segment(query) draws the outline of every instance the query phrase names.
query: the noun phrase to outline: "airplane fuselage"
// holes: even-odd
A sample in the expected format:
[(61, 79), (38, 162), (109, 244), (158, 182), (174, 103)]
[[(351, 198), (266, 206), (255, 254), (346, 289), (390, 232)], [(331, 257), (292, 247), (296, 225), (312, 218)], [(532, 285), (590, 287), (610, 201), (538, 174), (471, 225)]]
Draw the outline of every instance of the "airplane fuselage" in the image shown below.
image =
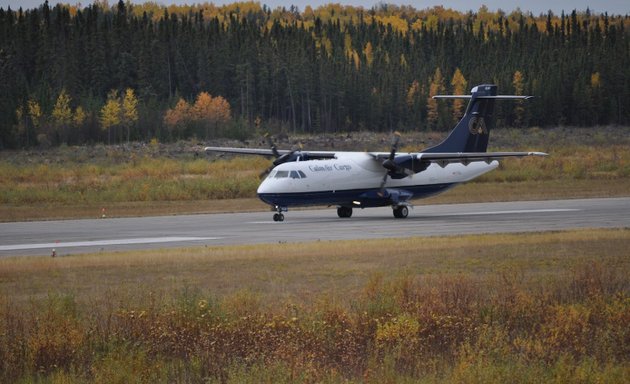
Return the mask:
[(273, 206), (285, 208), (293, 206), (320, 205), (334, 205), (360, 208), (403, 204), (409, 200), (430, 196), (444, 191), (458, 184), (472, 179), (498, 167), (498, 161), (484, 162), (475, 162), (465, 165), (458, 163), (447, 164), (444, 168), (437, 164), (432, 164), (424, 171), (413, 176), (396, 179), (388, 178), (383, 190), (379, 187), (386, 171), (379, 162), (375, 161), (368, 153), (358, 152), (340, 152), (335, 159), (298, 161), (278, 165), (259, 186), (257, 193), (260, 199)]

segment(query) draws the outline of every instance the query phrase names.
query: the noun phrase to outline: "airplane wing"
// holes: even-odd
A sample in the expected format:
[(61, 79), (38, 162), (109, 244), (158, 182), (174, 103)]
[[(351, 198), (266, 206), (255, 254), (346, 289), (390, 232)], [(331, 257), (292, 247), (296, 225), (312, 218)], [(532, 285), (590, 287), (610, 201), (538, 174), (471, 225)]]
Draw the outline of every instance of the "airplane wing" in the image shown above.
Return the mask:
[[(275, 156), (274, 152), (270, 149), (241, 148), (227, 147), (205, 147), (205, 152), (216, 152), (238, 154), (260, 155), (265, 156)], [(285, 150), (279, 150), (278, 153), (281, 154), (288, 153), (291, 151)]]
[(415, 155), (417, 160), (422, 161), (427, 161), (439, 164), (442, 168), (451, 163), (460, 163), (466, 165), (472, 162), (482, 161), (488, 163), (505, 158), (516, 157), (539, 156), (547, 156), (548, 154), (541, 152), (480, 152), (476, 153), (473, 152), (469, 153), (420, 153)]
[(311, 159), (330, 159), (335, 158), (336, 152), (326, 151), (317, 151), (277, 150), (275, 154), (273, 149), (244, 148), (226, 147), (205, 147), (205, 152), (216, 152), (236, 154), (257, 155), (268, 156), (297, 155)]
[(467, 165), (473, 162), (478, 162), (482, 161), (488, 163), (497, 160), (513, 157), (542, 156), (547, 156), (548, 154), (541, 152), (469, 152), (463, 153), (405, 153), (397, 154), (393, 159), (394, 165), (385, 165), (392, 154), (384, 153), (369, 153), (375, 160), (383, 163), (385, 167), (403, 176), (424, 171), (431, 163), (435, 163), (443, 168), (449, 164), (456, 163)]

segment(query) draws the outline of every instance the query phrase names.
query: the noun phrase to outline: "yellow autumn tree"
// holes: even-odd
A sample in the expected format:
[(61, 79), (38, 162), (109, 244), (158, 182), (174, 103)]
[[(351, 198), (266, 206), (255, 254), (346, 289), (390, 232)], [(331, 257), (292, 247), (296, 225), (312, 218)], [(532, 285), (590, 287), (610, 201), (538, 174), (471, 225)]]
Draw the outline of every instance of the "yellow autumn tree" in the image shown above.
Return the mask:
[(429, 96), (427, 100), (427, 120), (429, 127), (434, 128), (438, 125), (438, 121), (440, 116), (439, 105), (436, 99), (433, 99), (433, 96), (443, 93), (444, 89), (444, 80), (439, 67), (438, 67), (430, 81), (429, 90)]
[(35, 101), (31, 99), (29, 99), (27, 105), (28, 103), (28, 114), (33, 126), (36, 130), (41, 126), (42, 113), (40, 105)]
[(194, 105), (191, 108), (192, 115), (195, 121), (205, 129), (206, 138), (210, 138), (210, 130), (213, 130), (216, 134), (219, 125), (225, 123), (231, 119), (231, 109), (227, 100), (220, 96), (213, 97), (206, 92), (202, 92), (198, 95)]
[(68, 127), (72, 121), (72, 111), (70, 105), (71, 100), (64, 87), (61, 91), (57, 99), (52, 113), (53, 127), (56, 134), (61, 142), (67, 142)]
[(121, 104), (120, 99), (116, 90), (112, 90), (108, 95), (107, 100), (105, 104), (101, 109), (100, 114), (100, 118), (101, 128), (108, 131), (108, 144), (111, 144), (111, 129), (116, 127), (121, 124)]
[(419, 93), (420, 87), (419, 89), (419, 84), (417, 80), (414, 80), (410, 86), (407, 93), (406, 100), (407, 105), (411, 108), (414, 105)]
[(356, 70), (359, 70), (360, 68), (360, 59), (359, 55), (356, 50), (353, 49), (351, 53), (351, 59), (353, 60)]
[(374, 56), (373, 55), (373, 49), (372, 44), (368, 41), (363, 51), (364, 55), (365, 55), (366, 61), (368, 67), (371, 67), (373, 60)]
[(137, 110), (138, 100), (132, 88), (127, 88), (124, 97), (122, 101), (122, 123), (125, 127), (127, 132), (127, 143), (129, 143), (130, 137), (130, 132), (132, 127), (134, 127), (138, 120), (138, 112)]
[(72, 113), (70, 105), (70, 98), (65, 89), (62, 89), (56, 101), (52, 114), (53, 120), (56, 125), (65, 125), (69, 124), (72, 118)]
[(191, 109), (192, 115), (195, 120), (202, 120), (205, 116), (209, 115), (211, 107), (210, 106), (212, 102), (212, 96), (206, 92), (202, 92), (198, 94), (194, 104)]
[(388, 16), (376, 16), (376, 20), (380, 22), (386, 26), (390, 25), (393, 31), (402, 33), (404, 36), (408, 32), (409, 26), (408, 22), (396, 15), (390, 15)]
[(601, 87), (601, 76), (599, 72), (596, 72), (591, 74), (591, 88), (593, 89), (597, 89)]
[(322, 52), (322, 48), (324, 53), (326, 53), (327, 57), (331, 57), (332, 55), (332, 44), (331, 40), (327, 37), (326, 36), (322, 36), (320, 46), (320, 52)]
[(184, 100), (185, 99), (180, 98), (174, 108), (168, 109), (165, 114), (163, 119), (166, 126), (172, 136), (179, 138), (184, 131), (187, 125), (191, 119), (190, 113), (191, 107), (189, 103)]
[(41, 108), (38, 102), (30, 98), (27, 103), (28, 109), (28, 116), (31, 123), (36, 134), (37, 141), (40, 145), (45, 146), (50, 146), (50, 140), (48, 135), (45, 131), (44, 116)]
[(87, 115), (83, 108), (79, 105), (75, 110), (74, 114), (73, 115), (73, 123), (76, 128), (80, 127), (86, 120), (87, 119)]
[[(514, 95), (524, 95), (524, 76), (520, 71), (516, 71), (513, 76), (512, 84), (514, 88)], [(523, 123), (525, 110), (522, 102), (516, 102), (514, 109), (514, 117), (515, 115), (514, 124), (516, 127), (520, 127)]]
[[(453, 94), (458, 95), (465, 95), (467, 88), (467, 81), (458, 67), (456, 70), (451, 81), (451, 84), (453, 88)], [(463, 116), (465, 104), (464, 99), (454, 99), (452, 109), (453, 107), (453, 117), (454, 121), (457, 121)]]

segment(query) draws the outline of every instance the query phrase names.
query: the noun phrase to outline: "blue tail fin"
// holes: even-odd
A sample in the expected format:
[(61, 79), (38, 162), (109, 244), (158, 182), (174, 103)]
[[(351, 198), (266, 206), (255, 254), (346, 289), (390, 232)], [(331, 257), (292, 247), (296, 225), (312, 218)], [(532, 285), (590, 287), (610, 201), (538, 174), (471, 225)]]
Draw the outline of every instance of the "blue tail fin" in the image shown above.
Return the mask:
[(423, 151), (426, 153), (449, 153), (472, 152), (486, 152), (488, 143), (489, 133), (494, 126), (493, 113), (495, 100), (500, 99), (526, 99), (531, 97), (528, 96), (497, 95), (497, 85), (483, 85), (472, 88), (471, 95), (435, 96), (433, 98), (442, 98), (449, 99), (458, 98), (471, 99), (464, 115), (446, 139), (439, 144)]

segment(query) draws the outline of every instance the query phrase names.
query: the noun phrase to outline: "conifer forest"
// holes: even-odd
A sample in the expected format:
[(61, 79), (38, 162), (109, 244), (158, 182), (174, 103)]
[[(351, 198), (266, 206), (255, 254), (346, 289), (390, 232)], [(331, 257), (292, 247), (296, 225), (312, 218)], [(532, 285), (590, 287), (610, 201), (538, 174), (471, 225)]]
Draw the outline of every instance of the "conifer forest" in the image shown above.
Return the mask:
[(448, 130), (462, 114), (466, 103), (431, 99), (436, 94), (468, 94), (473, 86), (485, 83), (498, 84), (500, 94), (528, 94), (536, 97), (524, 103), (496, 103), (497, 127), (630, 125), (630, 15), (598, 14), (587, 9), (536, 15), (520, 11), (490, 11), (486, 8), (464, 13), (441, 7), (423, 9), (381, 4), (370, 9), (334, 4), (301, 10), (295, 7), (271, 9), (255, 1), (218, 6), (209, 3), (186, 6), (164, 6), (151, 2), (136, 4), (120, 2), (97, 1), (87, 6), (54, 5), (45, 2), (35, 9), (0, 8), (0, 149), (155, 140), (162, 142), (193, 138), (204, 141), (219, 137), (246, 138), (265, 132), (296, 134), (314, 134), (326, 132)]

